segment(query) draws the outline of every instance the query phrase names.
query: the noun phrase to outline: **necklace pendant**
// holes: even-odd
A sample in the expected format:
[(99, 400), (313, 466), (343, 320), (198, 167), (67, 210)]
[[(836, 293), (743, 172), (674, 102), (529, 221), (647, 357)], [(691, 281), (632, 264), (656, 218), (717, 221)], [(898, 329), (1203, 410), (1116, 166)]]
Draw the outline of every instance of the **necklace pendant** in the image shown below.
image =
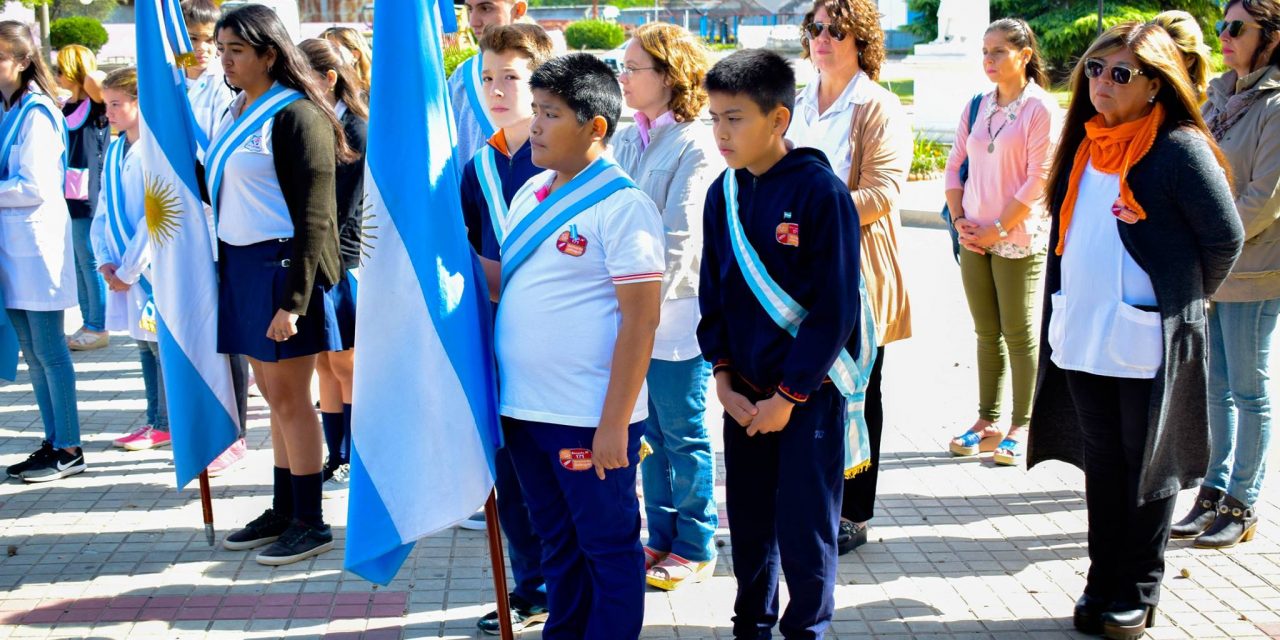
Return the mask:
[(988, 144), (987, 149), (988, 153), (994, 153), (995, 149), (995, 145), (993, 141)]

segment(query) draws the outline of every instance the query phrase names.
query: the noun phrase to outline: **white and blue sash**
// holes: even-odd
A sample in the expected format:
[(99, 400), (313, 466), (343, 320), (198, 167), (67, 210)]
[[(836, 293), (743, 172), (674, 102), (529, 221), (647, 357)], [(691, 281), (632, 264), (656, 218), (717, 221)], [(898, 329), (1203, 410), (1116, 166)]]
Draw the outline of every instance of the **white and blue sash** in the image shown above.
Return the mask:
[(302, 93), (279, 84), (278, 83), (250, 105), (210, 146), (205, 157), (205, 168), (209, 193), (215, 215), (217, 216), (221, 183), (227, 161), (234, 151), (254, 132), (260, 130), (266, 121), (276, 115), (279, 111), (293, 102), (304, 97)]
[[(127, 215), (127, 202), (123, 176), (127, 144), (125, 135), (121, 134), (117, 139), (110, 144), (105, 155), (104, 186), (105, 191), (106, 219), (110, 239), (115, 247), (117, 256), (122, 258), (128, 250), (129, 244), (135, 233), (149, 231), (137, 229)], [(140, 273), (137, 282), (147, 297), (139, 323), (140, 328), (150, 333), (156, 333), (157, 329), (153, 287), (144, 273)]]
[(455, 71), (462, 73), (463, 82), (472, 110), (481, 129), (482, 137), (486, 140), (496, 133), (496, 127), (492, 121), (483, 98), (482, 59), (482, 54), (478, 53), (462, 63), (462, 68)]
[(554, 231), (587, 209), (597, 204), (619, 190), (627, 188), (638, 188), (629, 176), (612, 160), (601, 156), (567, 183), (540, 203), (521, 219), (510, 232), (495, 230), (495, 233), (506, 233), (501, 247), (502, 281), (504, 287), (515, 272)]
[(503, 244), (505, 236), (505, 229), (509, 212), (508, 205), (504, 197), (502, 180), (498, 173), (496, 150), (490, 145), (486, 144), (476, 155), (472, 160), (481, 189), (486, 202), (492, 227), (499, 247)]
[(65, 165), (68, 136), (66, 122), (61, 111), (51, 99), (43, 94), (28, 91), (24, 94), (19, 103), (9, 110), (0, 123), (0, 178), (7, 178), (10, 156), (25, 119), (32, 111), (38, 108), (45, 109), (63, 139), (64, 145), (63, 160)]
[[(870, 453), (867, 427), (864, 414), (865, 396), (876, 354), (875, 328), (864, 280), (859, 278), (861, 313), (860, 355), (856, 360), (843, 348), (828, 375), (847, 402), (844, 424), (846, 441), (844, 460), (845, 477), (849, 478), (870, 467)], [(795, 337), (807, 314), (806, 310), (771, 277), (761, 259), (747, 237), (738, 213), (738, 187), (735, 173), (731, 168), (723, 176), (725, 205), (729, 237), (736, 261), (747, 284), (760, 304), (777, 325)]]

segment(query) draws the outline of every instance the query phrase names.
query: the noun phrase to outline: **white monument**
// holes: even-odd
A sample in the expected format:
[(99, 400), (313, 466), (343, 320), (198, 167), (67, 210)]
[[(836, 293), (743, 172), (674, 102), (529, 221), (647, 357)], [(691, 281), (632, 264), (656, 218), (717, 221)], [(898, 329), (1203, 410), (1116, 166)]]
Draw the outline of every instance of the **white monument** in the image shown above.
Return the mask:
[(981, 51), (984, 32), (990, 21), (989, 0), (942, 0), (938, 12), (938, 38), (930, 43), (915, 45), (914, 54), (903, 60), (914, 80), (914, 130), (923, 135), (948, 142), (952, 140), (964, 105), (976, 92), (988, 90), (990, 83), (983, 71)]

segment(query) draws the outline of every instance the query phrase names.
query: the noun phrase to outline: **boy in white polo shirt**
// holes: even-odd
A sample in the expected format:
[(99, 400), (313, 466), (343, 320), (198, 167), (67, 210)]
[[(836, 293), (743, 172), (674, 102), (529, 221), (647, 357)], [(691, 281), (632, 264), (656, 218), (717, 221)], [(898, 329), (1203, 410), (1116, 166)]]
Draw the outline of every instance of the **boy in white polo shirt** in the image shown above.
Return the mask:
[(512, 200), (499, 263), (485, 261), (492, 292), (500, 292), (496, 328), (496, 346), (506, 444), (525, 494), (535, 532), (543, 539), (543, 571), (547, 586), (549, 618), (542, 633), (547, 639), (628, 640), (639, 636), (643, 618), (644, 566), (635, 483), (647, 398), (644, 382), (659, 316), (661, 283), (664, 269), (664, 231), (655, 205), (604, 152), (620, 113), (621, 95), (616, 78), (605, 64), (589, 54), (575, 54), (550, 60), (535, 71), (530, 80), (535, 114), (529, 130), (533, 164), (548, 170), (530, 179)]

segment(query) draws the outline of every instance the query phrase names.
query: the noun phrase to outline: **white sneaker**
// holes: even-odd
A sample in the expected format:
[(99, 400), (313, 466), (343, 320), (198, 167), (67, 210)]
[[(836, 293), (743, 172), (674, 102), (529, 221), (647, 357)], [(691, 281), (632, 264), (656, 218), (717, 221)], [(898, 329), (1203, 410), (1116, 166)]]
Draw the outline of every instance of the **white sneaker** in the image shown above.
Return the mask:
[(330, 478), (323, 483), (322, 490), (325, 497), (331, 497), (346, 491), (349, 487), (350, 468), (350, 464), (343, 464), (334, 469), (333, 474)]

